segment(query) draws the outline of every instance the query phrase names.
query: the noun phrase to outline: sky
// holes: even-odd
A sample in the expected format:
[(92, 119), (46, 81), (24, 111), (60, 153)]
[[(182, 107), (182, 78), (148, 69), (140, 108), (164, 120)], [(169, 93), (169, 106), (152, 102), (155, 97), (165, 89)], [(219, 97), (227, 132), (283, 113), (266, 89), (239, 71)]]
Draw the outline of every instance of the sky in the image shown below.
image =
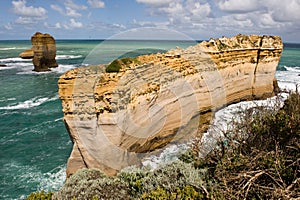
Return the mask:
[[(284, 42), (293, 42), (300, 43), (300, 0), (1, 0), (0, 3), (1, 10), (0, 15), (0, 40), (21, 39), (29, 39), (37, 31), (53, 35), (55, 39), (105, 39), (113, 37), (115, 35), (134, 30), (148, 30), (144, 28), (162, 29), (170, 32), (175, 31), (186, 35), (196, 40), (207, 40), (211, 38), (216, 38), (224, 36), (230, 37), (239, 33), (243, 34), (276, 35), (281, 36)], [(155, 34), (160, 35), (159, 31), (154, 31)]]

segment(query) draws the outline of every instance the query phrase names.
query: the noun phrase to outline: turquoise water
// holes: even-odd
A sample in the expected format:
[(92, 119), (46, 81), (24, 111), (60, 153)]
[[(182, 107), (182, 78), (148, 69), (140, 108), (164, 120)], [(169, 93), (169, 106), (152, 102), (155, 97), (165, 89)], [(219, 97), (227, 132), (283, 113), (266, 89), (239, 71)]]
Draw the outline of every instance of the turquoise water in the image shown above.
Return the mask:
[[(57, 82), (60, 75), (66, 71), (82, 65), (103, 63), (107, 63), (118, 57), (131, 56), (159, 51), (163, 52), (169, 49), (178, 46), (183, 48), (195, 44), (195, 42), (188, 41), (109, 41), (85, 40), (57, 40), (57, 61), (60, 66), (51, 72), (41, 73), (32, 72), (33, 66), (30, 60), (28, 61), (18, 58), (19, 53), (31, 47), (30, 41), (0, 41), (0, 64), (5, 64), (5, 67), (0, 67), (0, 142), (1, 146), (0, 153), (0, 199), (24, 199), (30, 192), (38, 190), (57, 190), (64, 183), (65, 177), (66, 162), (71, 151), (72, 145), (62, 120), (63, 115), (61, 105), (57, 92)], [(276, 75), (282, 87), (294, 87), (295, 83), (300, 83), (300, 45), (290, 44), (286, 44)]]

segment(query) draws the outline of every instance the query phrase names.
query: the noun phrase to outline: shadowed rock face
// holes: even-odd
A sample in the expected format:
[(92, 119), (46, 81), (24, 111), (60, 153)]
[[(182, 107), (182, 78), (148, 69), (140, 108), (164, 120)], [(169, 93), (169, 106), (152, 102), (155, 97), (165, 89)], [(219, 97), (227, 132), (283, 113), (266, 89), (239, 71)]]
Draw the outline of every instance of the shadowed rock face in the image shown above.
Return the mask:
[(283, 45), (280, 37), (272, 36), (238, 35), (232, 38), (212, 39), (184, 49), (175, 49), (162, 54), (143, 55), (129, 61), (124, 60), (117, 62), (121, 65), (118, 73), (108, 73), (104, 70), (108, 65), (90, 66), (69, 71), (59, 78), (59, 94), (62, 101), (65, 123), (74, 144), (72, 153), (68, 161), (67, 173), (68, 177), (82, 167), (102, 169), (107, 175), (113, 175), (121, 169), (127, 166), (140, 163), (143, 158), (151, 152), (159, 151), (172, 142), (181, 142), (201, 134), (209, 125), (213, 112), (226, 105), (243, 100), (258, 99), (265, 98), (273, 95), (274, 89), (275, 71), (281, 55)]
[(34, 65), (34, 71), (40, 72), (43, 71), (47, 71), (51, 70), (49, 68), (59, 67), (58, 66), (58, 64), (57, 64), (55, 59), (56, 55), (56, 46), (54, 38), (51, 35), (47, 34), (43, 34), (39, 32), (36, 32), (31, 38), (32, 48), (21, 53), (20, 54), (19, 56), (24, 59), (32, 59), (32, 61)]

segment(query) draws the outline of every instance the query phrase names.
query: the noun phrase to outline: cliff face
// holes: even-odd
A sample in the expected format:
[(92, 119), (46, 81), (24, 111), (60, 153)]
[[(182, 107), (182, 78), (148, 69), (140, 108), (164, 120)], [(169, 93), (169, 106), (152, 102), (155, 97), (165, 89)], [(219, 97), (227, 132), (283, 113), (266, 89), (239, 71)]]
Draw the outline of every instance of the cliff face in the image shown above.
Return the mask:
[(109, 73), (105, 72), (106, 65), (92, 66), (70, 70), (59, 78), (59, 94), (62, 101), (65, 123), (74, 144), (72, 153), (68, 162), (67, 172), (68, 176), (80, 168), (98, 168), (110, 175), (127, 166), (137, 164), (151, 151), (157, 151), (171, 142), (180, 142), (200, 134), (208, 127), (213, 111), (231, 103), (254, 98), (263, 98), (273, 95), (274, 88), (273, 84), (275, 71), (281, 55), (283, 45), (281, 39), (274, 36), (238, 35), (232, 38), (213, 39), (185, 49), (175, 49), (163, 54), (146, 55), (131, 59), (122, 59), (118, 61), (120, 69), (119, 73)]
[(21, 53), (19, 56), (24, 59), (32, 59), (32, 61), (34, 65), (34, 71), (40, 72), (43, 71), (49, 71), (49, 68), (57, 67), (58, 65), (55, 60), (56, 54), (56, 46), (54, 38), (51, 35), (47, 34), (43, 34), (39, 32), (36, 32), (31, 38), (32, 48)]

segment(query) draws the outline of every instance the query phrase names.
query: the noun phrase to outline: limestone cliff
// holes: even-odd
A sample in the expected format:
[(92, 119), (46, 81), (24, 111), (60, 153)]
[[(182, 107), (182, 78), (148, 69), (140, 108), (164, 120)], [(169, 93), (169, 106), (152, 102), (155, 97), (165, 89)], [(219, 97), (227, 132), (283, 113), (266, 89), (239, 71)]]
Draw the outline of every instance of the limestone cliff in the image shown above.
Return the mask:
[(49, 68), (57, 67), (58, 65), (55, 60), (56, 54), (56, 46), (54, 38), (51, 35), (47, 34), (43, 34), (39, 32), (36, 32), (31, 38), (32, 48), (21, 53), (20, 54), (19, 56), (24, 59), (32, 59), (32, 61), (34, 65), (34, 71), (40, 72), (41, 71), (49, 71)]
[(213, 111), (231, 103), (254, 98), (263, 98), (273, 95), (274, 88), (273, 84), (275, 71), (281, 55), (283, 45), (280, 37), (272, 36), (238, 35), (232, 38), (212, 39), (184, 49), (176, 48), (165, 53), (140, 56), (134, 59), (121, 59), (111, 64), (118, 64), (118, 72), (109, 72), (109, 65), (90, 66), (69, 71), (59, 78), (59, 94), (62, 101), (65, 123), (73, 143), (73, 150), (68, 161), (67, 172), (68, 176), (83, 167), (92, 168), (98, 168), (110, 175), (129, 165), (138, 164), (149, 152), (158, 150), (172, 142), (179, 142), (200, 134), (206, 129), (209, 124)]

